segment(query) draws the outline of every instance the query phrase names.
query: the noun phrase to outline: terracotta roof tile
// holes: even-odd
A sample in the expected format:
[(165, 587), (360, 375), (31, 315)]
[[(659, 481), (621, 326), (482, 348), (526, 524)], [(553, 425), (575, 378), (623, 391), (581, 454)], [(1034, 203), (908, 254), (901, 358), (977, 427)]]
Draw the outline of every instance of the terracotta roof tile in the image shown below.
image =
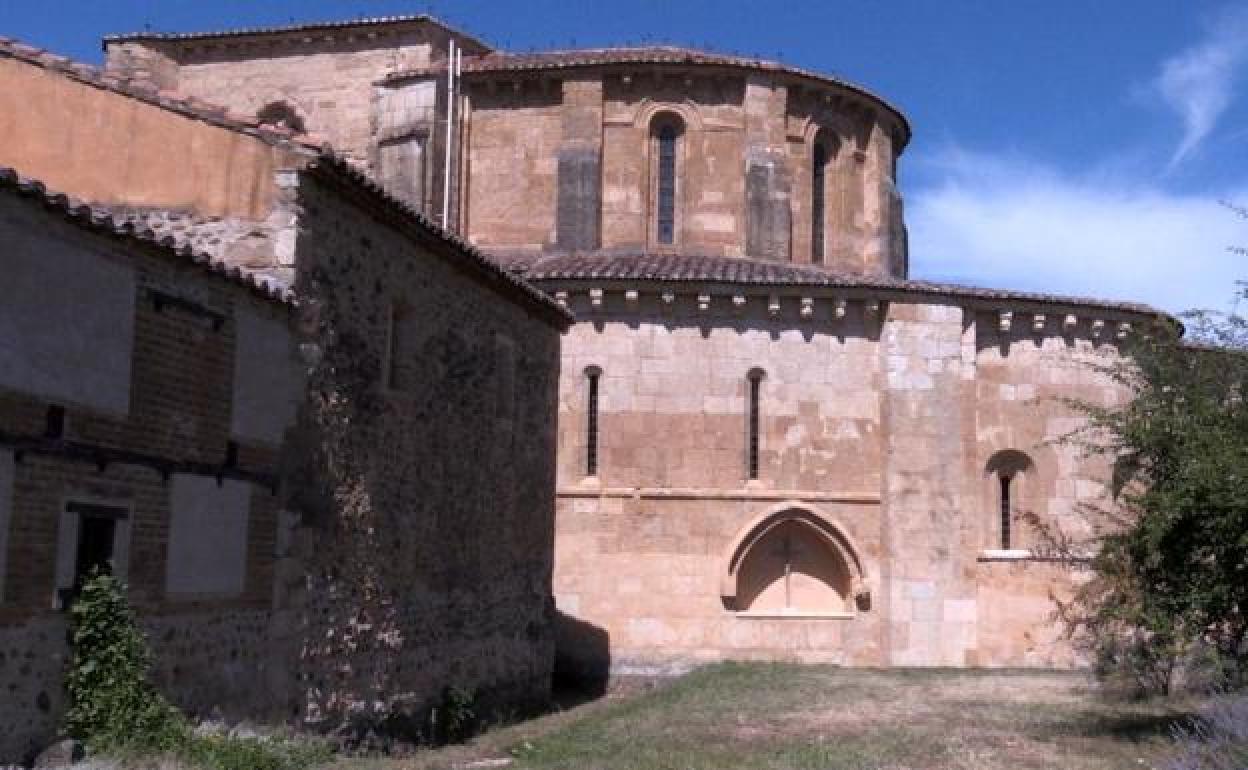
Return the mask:
[(95, 232), (109, 234), (147, 245), (154, 245), (172, 256), (200, 267), (207, 273), (218, 276), (246, 289), (267, 300), (287, 305), (294, 305), (294, 296), (288, 288), (224, 263), (180, 245), (171, 236), (162, 236), (139, 221), (117, 214), (105, 207), (87, 204), (57, 192), (48, 190), (42, 182), (21, 176), (16, 170), (0, 166), (0, 192), (34, 200), (57, 212), (76, 225)]
[[(904, 128), (908, 141), (911, 131), (909, 123), (901, 110), (879, 95), (862, 86), (837, 77), (787, 65), (775, 61), (722, 54), (681, 47), (651, 46), (565, 50), (528, 53), (495, 52), (482, 56), (465, 58), (462, 69), (467, 74), (518, 71), (529, 71), (625, 64), (683, 64), (748, 68), (791, 75), (845, 88), (872, 99), (897, 116)], [(395, 72), (386, 77), (384, 82), (437, 72), (440, 67)]]
[(260, 124), (256, 117), (233, 114), (223, 107), (168, 91), (161, 91), (151, 84), (143, 81), (125, 79), (83, 63), (72, 60), (8, 38), (0, 37), (0, 58), (8, 58), (51, 71), (91, 86), (120, 94), (198, 120), (233, 131), (258, 138), (268, 143), (304, 152), (319, 152), (326, 144), (313, 136), (296, 134), (284, 128)]
[(509, 255), (496, 257), (510, 270), (536, 283), (567, 281), (651, 281), (667, 283), (716, 283), (758, 286), (871, 289), (902, 292), (925, 296), (1029, 302), (1100, 308), (1134, 314), (1163, 315), (1160, 311), (1144, 304), (1029, 292), (993, 289), (963, 285), (845, 274), (814, 266), (744, 258), (681, 254), (623, 254)]
[(153, 32), (138, 32), (108, 35), (102, 39), (106, 48), (109, 43), (137, 41), (167, 41), (171, 42), (198, 41), (216, 38), (229, 38), (272, 35), (303, 32), (319, 32), (357, 28), (416, 24), (425, 23), (437, 26), (488, 51), (494, 48), (476, 37), (459, 30), (429, 14), (416, 14), (375, 17), (366, 17), (345, 20), (223, 30), (185, 33)]

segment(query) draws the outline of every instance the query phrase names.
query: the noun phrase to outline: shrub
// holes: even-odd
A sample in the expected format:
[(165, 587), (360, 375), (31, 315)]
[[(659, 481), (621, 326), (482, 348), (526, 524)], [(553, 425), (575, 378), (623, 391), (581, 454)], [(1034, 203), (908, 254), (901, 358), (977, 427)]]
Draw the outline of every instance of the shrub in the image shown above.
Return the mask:
[(185, 717), (153, 688), (147, 677), (151, 663), (151, 652), (129, 606), (122, 583), (111, 575), (95, 573), (86, 581), (71, 608), (72, 661), (67, 683), (70, 704), (65, 723), (69, 734), (83, 741), (91, 751), (127, 755), (171, 754), (191, 765), (219, 770), (297, 770), (329, 758), (325, 744), (281, 739), (195, 735)]
[(151, 657), (146, 641), (136, 623), (120, 581), (108, 574), (95, 573), (86, 581), (71, 608), (71, 635), (72, 657), (67, 682), (69, 701), (66, 723), (69, 734), (83, 741), (91, 750), (111, 750), (131, 747), (167, 751), (186, 738), (186, 720), (152, 687), (147, 678)]
[(1187, 726), (1176, 728), (1174, 736), (1179, 748), (1179, 753), (1167, 766), (1167, 770), (1242, 770), (1248, 766), (1248, 695), (1220, 697), (1201, 710), (1200, 715), (1192, 720)]

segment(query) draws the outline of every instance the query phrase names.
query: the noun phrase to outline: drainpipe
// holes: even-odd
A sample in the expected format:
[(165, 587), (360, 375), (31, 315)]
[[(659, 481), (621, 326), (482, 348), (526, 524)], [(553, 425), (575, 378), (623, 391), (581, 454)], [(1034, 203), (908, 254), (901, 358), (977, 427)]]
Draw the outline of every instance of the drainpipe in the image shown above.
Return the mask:
[(449, 214), (452, 149), (455, 81), (458, 65), (456, 42), (452, 39), (449, 43), (447, 63), (447, 98), (446, 139), (444, 149), (444, 176), (443, 201), (441, 223), (444, 229), (449, 230)]

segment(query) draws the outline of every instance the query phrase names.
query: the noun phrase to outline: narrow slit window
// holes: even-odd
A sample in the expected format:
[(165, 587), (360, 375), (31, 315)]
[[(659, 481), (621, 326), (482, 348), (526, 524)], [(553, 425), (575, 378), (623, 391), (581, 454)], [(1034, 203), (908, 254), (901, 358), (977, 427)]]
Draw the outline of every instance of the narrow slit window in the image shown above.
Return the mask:
[(596, 476), (598, 472), (599, 406), (599, 384), (602, 371), (594, 367), (586, 370), (587, 384), (587, 412), (586, 435), (586, 473), (590, 476)]
[(387, 330), (385, 370), (385, 382), (387, 389), (396, 390), (401, 387), (402, 365), (400, 353), (402, 317), (402, 311), (398, 306), (392, 305), (389, 314)]
[(811, 211), (812, 235), (812, 263), (822, 264), (825, 256), (825, 195), (827, 152), (824, 144), (815, 144), (813, 152), (812, 167)]
[(1011, 549), (1012, 534), (1011, 530), (1012, 518), (1011, 485), (1014, 477), (1003, 474), (999, 476), (1000, 488), (1000, 522), (1001, 548), (1007, 550)]
[(760, 445), (760, 417), (759, 413), (761, 382), (764, 374), (759, 370), (752, 370), (749, 375), (749, 397), (747, 410), (748, 450), (748, 478), (753, 481), (759, 478), (760, 459), (759, 455)]
[(678, 134), (676, 126), (668, 124), (660, 127), (657, 133), (658, 166), (657, 171), (658, 176), (656, 209), (657, 239), (660, 244), (674, 244), (676, 179), (676, 149)]

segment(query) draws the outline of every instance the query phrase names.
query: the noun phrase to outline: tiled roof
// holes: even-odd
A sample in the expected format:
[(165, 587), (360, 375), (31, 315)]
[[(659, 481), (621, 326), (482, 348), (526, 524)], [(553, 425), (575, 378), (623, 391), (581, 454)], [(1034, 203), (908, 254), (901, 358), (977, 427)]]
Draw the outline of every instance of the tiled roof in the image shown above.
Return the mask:
[(88, 85), (127, 96), (200, 121), (258, 138), (268, 143), (287, 147), (301, 151), (319, 151), (324, 143), (314, 137), (296, 134), (285, 128), (261, 123), (256, 117), (234, 113), (222, 107), (200, 100), (157, 89), (150, 83), (122, 78), (89, 65), (4, 37), (0, 37), (0, 58), (8, 58), (48, 70)]
[(566, 327), (573, 319), (572, 314), (553, 300), (550, 296), (507, 269), (472, 245), (429, 219), (416, 209), (386, 192), (374, 179), (341, 157), (327, 152), (307, 168), (311, 171), (323, 173), (346, 182), (352, 187), (364, 193), (382, 210), (392, 215), (397, 222), (415, 227), (423, 234), (447, 246), (456, 255), (451, 259), (460, 266), (468, 269), (511, 296), (519, 298), (531, 307), (538, 310), (558, 325)]
[(488, 51), (494, 48), (475, 37), (463, 32), (428, 14), (415, 14), (378, 17), (368, 17), (346, 20), (224, 30), (183, 33), (136, 32), (131, 33), (108, 35), (103, 38), (104, 45), (115, 42), (144, 41), (198, 41), (216, 38), (229, 38), (272, 35), (305, 32), (323, 32), (347, 29), (384, 26), (402, 26), (425, 23), (437, 26)]
[(178, 246), (172, 237), (161, 236), (139, 223), (117, 216), (107, 208), (83, 203), (60, 193), (49, 191), (42, 182), (20, 176), (16, 170), (0, 166), (0, 191), (37, 201), (84, 229), (125, 238), (138, 243), (156, 246), (173, 257), (198, 266), (206, 272), (220, 277), (246, 289), (267, 300), (289, 305), (294, 303), (293, 295), (286, 287), (261, 279), (238, 268), (227, 265), (184, 246)]
[[(881, 96), (857, 84), (835, 77), (767, 60), (742, 57), (671, 46), (651, 46), (568, 50), (526, 53), (495, 52), (482, 56), (465, 58), (462, 69), (466, 73), (480, 73), (543, 70), (625, 64), (681, 64), (740, 67), (792, 75), (849, 89), (877, 102), (895, 115), (904, 127), (908, 141), (911, 129), (904, 113)], [(392, 73), (385, 80), (394, 80), (430, 72), (426, 69)]]
[(1144, 304), (1029, 292), (991, 289), (961, 285), (846, 274), (814, 266), (746, 258), (675, 254), (635, 254), (511, 255), (497, 258), (510, 270), (533, 282), (580, 281), (651, 281), (665, 283), (703, 283), (782, 287), (873, 289), (925, 295), (995, 301), (999, 300), (1093, 307), (1136, 314), (1161, 315), (1160, 311)]

